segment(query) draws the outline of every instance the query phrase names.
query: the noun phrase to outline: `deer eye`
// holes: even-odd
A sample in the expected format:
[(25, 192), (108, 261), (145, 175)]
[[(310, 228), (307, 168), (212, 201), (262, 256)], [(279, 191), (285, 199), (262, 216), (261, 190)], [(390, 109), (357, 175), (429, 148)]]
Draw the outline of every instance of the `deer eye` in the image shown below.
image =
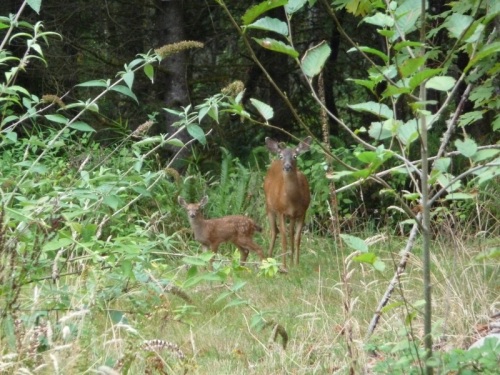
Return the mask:
[(280, 160), (284, 159), (284, 156), (281, 154), (279, 154), (279, 158)]
[(293, 155), (293, 158), (296, 159), (297, 159), (298, 155)]

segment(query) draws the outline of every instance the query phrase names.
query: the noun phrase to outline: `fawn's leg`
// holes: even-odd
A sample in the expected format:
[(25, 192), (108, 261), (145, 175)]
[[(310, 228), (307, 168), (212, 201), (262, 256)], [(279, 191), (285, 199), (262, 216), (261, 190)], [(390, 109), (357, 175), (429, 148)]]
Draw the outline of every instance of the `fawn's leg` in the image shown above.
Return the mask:
[(259, 257), (261, 261), (265, 258), (264, 257), (262, 249), (250, 238), (240, 239), (239, 243), (241, 247), (245, 248), (247, 252), (247, 257), (250, 249), (255, 252), (256, 252)]

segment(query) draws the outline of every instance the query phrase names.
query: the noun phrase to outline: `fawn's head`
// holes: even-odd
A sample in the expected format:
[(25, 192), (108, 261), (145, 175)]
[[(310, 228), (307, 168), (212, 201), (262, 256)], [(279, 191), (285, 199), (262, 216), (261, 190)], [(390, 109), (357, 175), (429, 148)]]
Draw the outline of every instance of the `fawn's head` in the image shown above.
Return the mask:
[(204, 196), (198, 203), (188, 203), (180, 196), (178, 196), (178, 201), (181, 206), (186, 210), (187, 214), (190, 219), (193, 219), (200, 215), (201, 213), (202, 208), (205, 206), (208, 201), (208, 196)]
[(265, 138), (266, 145), (269, 151), (277, 154), (279, 158), (282, 162), (283, 171), (288, 173), (289, 172), (296, 170), (296, 159), (298, 155), (304, 152), (309, 150), (312, 139), (310, 136), (299, 143), (299, 144), (296, 148), (290, 147), (284, 147), (278, 142), (268, 137)]

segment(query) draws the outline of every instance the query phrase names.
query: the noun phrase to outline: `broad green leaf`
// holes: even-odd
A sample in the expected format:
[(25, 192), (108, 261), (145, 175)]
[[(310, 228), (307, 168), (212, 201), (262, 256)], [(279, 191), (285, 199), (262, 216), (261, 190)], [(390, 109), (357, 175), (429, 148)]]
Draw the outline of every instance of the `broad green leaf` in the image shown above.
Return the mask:
[(166, 141), (167, 144), (172, 145), (179, 148), (184, 146), (184, 143), (180, 140), (176, 138), (174, 138)]
[[(182, 261), (186, 264), (190, 265), (201, 266), (207, 265), (208, 261), (214, 256), (214, 253), (210, 252), (207, 252), (203, 253), (198, 256), (189, 256), (183, 257)], [(207, 256), (211, 256), (208, 259)]]
[(77, 121), (69, 125), (69, 127), (80, 131), (87, 132), (95, 132), (95, 130), (89, 125), (85, 122), (81, 121)]
[(258, 110), (259, 113), (266, 121), (270, 119), (274, 116), (274, 112), (272, 107), (267, 104), (256, 99), (251, 98), (250, 101), (254, 107)]
[(107, 81), (103, 80), (93, 80), (89, 81), (75, 85), (78, 87), (102, 87), (106, 88), (110, 85), (109, 84)]
[(361, 104), (348, 105), (348, 107), (356, 111), (363, 112), (368, 112), (377, 116), (388, 119), (393, 118), (393, 112), (387, 105), (370, 101), (371, 102), (359, 103)]
[(47, 243), (42, 247), (42, 251), (52, 251), (61, 249), (70, 245), (73, 244), (73, 240), (70, 238), (57, 238)]
[(294, 48), (280, 41), (275, 40), (270, 38), (261, 39), (255, 38), (252, 39), (258, 43), (258, 44), (264, 48), (277, 52), (286, 54), (294, 58), (298, 58), (299, 54)]
[(310, 79), (320, 73), (331, 52), (331, 49), (328, 44), (324, 41), (315, 46), (307, 50), (303, 57), (301, 61), (301, 65), (304, 72)]
[(118, 196), (114, 195), (109, 195), (105, 197), (104, 196), (103, 203), (105, 204), (111, 208), (116, 211), (118, 208), (119, 207), (123, 205), (122, 201)]
[(124, 81), (130, 89), (132, 89), (135, 75), (134, 72), (135, 71), (129, 71), (125, 73), (124, 72), (123, 77)]
[(285, 10), (287, 14), (292, 14), (296, 12), (302, 8), (308, 0), (290, 0), (287, 2), (289, 3), (285, 5)]
[(365, 152), (361, 152), (355, 155), (357, 159), (364, 163), (373, 163), (378, 162), (378, 156), (375, 152), (371, 151), (363, 151)]
[[(417, 19), (421, 16), (421, 11), (422, 1), (420, 0), (405, 0), (399, 4), (394, 13), (396, 20), (396, 34), (390, 40), (395, 41), (398, 37), (402, 37), (415, 29)], [(399, 35), (402, 33), (404, 35)]]
[(401, 42), (396, 43), (393, 47), (394, 50), (399, 51), (405, 48), (410, 47), (420, 48), (424, 46), (424, 44), (420, 42), (414, 41), (410, 41), (406, 40)]
[(453, 193), (445, 196), (445, 200), (461, 200), (474, 199), (474, 195), (466, 193)]
[[(480, 172), (474, 180), (477, 180), (477, 185), (481, 185), (484, 183), (489, 181), (494, 178), (498, 178), (500, 175), (500, 167), (496, 166), (497, 167), (486, 168), (481, 170)], [(500, 160), (499, 163), (500, 165)]]
[(466, 15), (457, 13), (453, 13), (445, 20), (444, 25), (449, 32), (451, 36), (458, 39), (467, 29), (471, 25), (474, 20), (473, 17)]
[(447, 172), (449, 167), (451, 163), (451, 158), (447, 157), (443, 158), (440, 158), (435, 161), (433, 165), (434, 169), (435, 169), (441, 172)]
[(417, 129), (417, 123), (416, 119), (411, 119), (404, 124), (398, 127), (397, 132), (397, 136), (400, 141), (405, 145), (409, 145), (410, 144), (417, 139), (418, 139), (419, 135)]
[(51, 114), (43, 116), (46, 118), (46, 119), (52, 122), (63, 124), (65, 124), (64, 125), (68, 123), (68, 119), (64, 116), (57, 114)]
[(425, 70), (418, 72), (414, 75), (411, 78), (409, 82), (409, 86), (412, 91), (420, 85), (424, 81), (441, 73), (442, 69), (425, 69)]
[(195, 139), (203, 145), (207, 144), (206, 143), (206, 139), (205, 134), (203, 130), (199, 125), (195, 124), (190, 124), (186, 126), (187, 132)]
[(145, 74), (150, 80), (153, 84), (154, 80), (154, 67), (150, 64), (146, 64), (143, 69)]
[(393, 130), (393, 124), (391, 120), (392, 120), (393, 119), (382, 122), (372, 122), (368, 131), (368, 134), (374, 139), (378, 140), (382, 140), (390, 138), (394, 135)]
[(359, 50), (364, 52), (367, 53), (375, 55), (379, 57), (385, 62), (387, 63), (389, 61), (389, 57), (384, 53), (379, 50), (369, 47), (364, 46), (360, 46), (356, 48), (353, 47), (346, 52), (350, 53), (352, 52), (356, 52)]
[(450, 193), (455, 191), (461, 187), (461, 183), (460, 181), (456, 181), (453, 183), (450, 182), (453, 180), (454, 176), (448, 173), (443, 173), (438, 176), (437, 181), (441, 187), (445, 188)]
[(364, 240), (358, 237), (350, 235), (344, 234), (339, 234), (342, 239), (346, 244), (348, 246), (353, 249), (364, 253), (368, 251), (368, 246)]
[(248, 9), (242, 17), (243, 24), (248, 25), (264, 13), (270, 10), (287, 4), (289, 0), (266, 0)]
[(483, 118), (483, 113), (486, 111), (472, 111), (464, 113), (459, 117), (458, 126), (463, 127), (467, 126)]
[(26, 2), (38, 15), (40, 12), (42, 2), (42, 0), (27, 0)]
[(384, 271), (385, 269), (385, 265), (379, 258), (376, 254), (369, 252), (367, 252), (353, 257), (353, 260), (362, 263), (366, 263), (372, 265), (376, 270), (380, 271)]
[(257, 29), (275, 32), (284, 36), (288, 36), (288, 27), (286, 23), (276, 18), (264, 17), (245, 27), (248, 28)]
[(390, 16), (380, 12), (377, 12), (375, 15), (363, 18), (363, 22), (364, 22), (378, 26), (382, 28), (391, 28), (394, 24), (394, 19)]
[(131, 91), (129, 87), (121, 85), (116, 85), (111, 88), (111, 90), (112, 90), (120, 93), (133, 99), (134, 100), (138, 103), (138, 100), (135, 94)]
[(428, 80), (425, 84), (426, 89), (434, 89), (440, 91), (448, 91), (452, 89), (456, 82), (456, 79), (450, 76), (441, 76), (437, 77), (433, 77)]
[(474, 56), (470, 61), (467, 66), (464, 70), (464, 72), (466, 72), (471, 68), (475, 66), (476, 66), (477, 62), (493, 54), (500, 52), (500, 43), (499, 41), (483, 46), (480, 51), (476, 54)]
[(425, 56), (422, 56), (414, 58), (410, 58), (403, 62), (399, 68), (400, 73), (403, 78), (406, 78), (413, 75), (416, 71), (417, 72), (422, 65), (425, 64), (426, 58)]
[(457, 149), (463, 156), (468, 157), (472, 157), (477, 151), (477, 145), (475, 141), (472, 139), (468, 138), (463, 141), (459, 139), (455, 141), (455, 145)]
[(485, 150), (480, 150), (474, 154), (472, 158), (475, 162), (479, 162), (485, 160), (490, 159), (494, 157), (500, 153), (500, 150), (496, 149), (483, 149)]

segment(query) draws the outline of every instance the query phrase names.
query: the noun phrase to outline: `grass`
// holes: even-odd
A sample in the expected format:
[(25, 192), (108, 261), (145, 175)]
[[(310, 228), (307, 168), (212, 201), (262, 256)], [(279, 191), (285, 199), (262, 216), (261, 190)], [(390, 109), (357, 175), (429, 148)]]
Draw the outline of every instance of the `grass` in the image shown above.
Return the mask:
[[(392, 275), (392, 265), (398, 261), (398, 252), (404, 245), (404, 239), (395, 237), (377, 245), (377, 251), (388, 267), (381, 273), (366, 265), (354, 263), (344, 271), (344, 255), (330, 240), (306, 234), (303, 240), (302, 264), (285, 275), (279, 274), (272, 278), (257, 275), (256, 269), (230, 277), (225, 281), (203, 282), (190, 288), (182, 288), (187, 276), (185, 265), (173, 268), (158, 264), (153, 265), (155, 281), (174, 280), (189, 298), (173, 293), (160, 293), (154, 288), (145, 289), (143, 283), (131, 282), (125, 288), (111, 289), (115, 293), (102, 294), (103, 271), (95, 269), (77, 277), (68, 277), (55, 284), (49, 281), (23, 291), (22, 308), (25, 317), (36, 317), (45, 331), (35, 334), (35, 327), (17, 335), (26, 351), (37, 350), (31, 354), (32, 361), (17, 362), (4, 352), (1, 361), (3, 371), (30, 367), (34, 373), (49, 374), (90, 373), (102, 366), (101, 373), (113, 373), (111, 369), (121, 359), (130, 373), (144, 373), (145, 369), (156, 369), (157, 373), (224, 374), (316, 374), (347, 373), (351, 362), (347, 355), (346, 326), (352, 327), (353, 354), (357, 371), (364, 372), (376, 361), (366, 349), (365, 334), (373, 313)], [(494, 308), (499, 309), (498, 267), (474, 261), (474, 257), (484, 245), (476, 243), (438, 241), (433, 253), (434, 313), (436, 341), (441, 348), (463, 348), (470, 344), (475, 334), (475, 325), (485, 320)], [(408, 343), (408, 336), (418, 341), (423, 333), (419, 302), (422, 298), (421, 260), (413, 255), (392, 302), (405, 302), (386, 311), (369, 343), (375, 345)], [(75, 298), (68, 303), (75, 311), (46, 311), (49, 305), (57, 306), (57, 301), (40, 301), (37, 296), (44, 295), (43, 289), (57, 290), (59, 298)], [(144, 350), (144, 340), (166, 340), (154, 351)], [(247, 284), (220, 301), (220, 296), (241, 280)], [(274, 337), (276, 323), (280, 325), (288, 337), (285, 350), (281, 334)], [(345, 272), (353, 271), (348, 285), (341, 283)], [(23, 322), (22, 327), (34, 327), (33, 320)], [(42, 337), (41, 344), (35, 349), (35, 337)], [(353, 307), (349, 312), (344, 307), (347, 302)], [(270, 322), (267, 326), (256, 323), (263, 320)], [(410, 334), (408, 316), (412, 317)], [(2, 346), (14, 344), (3, 341)], [(185, 360), (178, 359), (181, 352)]]

